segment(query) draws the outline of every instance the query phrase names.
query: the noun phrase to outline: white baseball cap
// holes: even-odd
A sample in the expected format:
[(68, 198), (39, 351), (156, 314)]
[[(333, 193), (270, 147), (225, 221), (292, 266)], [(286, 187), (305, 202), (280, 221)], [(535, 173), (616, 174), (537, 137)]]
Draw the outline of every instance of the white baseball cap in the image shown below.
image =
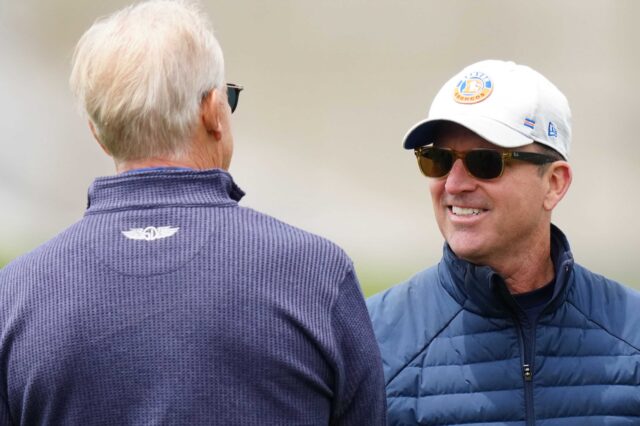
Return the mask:
[(485, 60), (468, 66), (444, 84), (432, 102), (427, 119), (420, 121), (409, 130), (404, 139), (404, 148), (411, 149), (434, 143), (433, 133), (438, 123), (444, 121), (454, 122), (467, 128), (492, 143), (504, 148), (516, 148), (535, 142), (548, 146), (561, 154), (564, 159), (568, 159), (571, 141), (571, 112), (566, 98), (557, 87), (539, 73), (528, 67), (510, 62), (495, 60)]

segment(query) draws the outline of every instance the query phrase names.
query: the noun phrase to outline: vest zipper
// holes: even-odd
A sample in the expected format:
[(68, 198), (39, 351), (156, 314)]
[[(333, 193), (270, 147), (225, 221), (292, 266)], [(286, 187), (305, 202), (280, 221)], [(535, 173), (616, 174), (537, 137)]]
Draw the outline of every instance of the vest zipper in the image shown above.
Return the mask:
[(522, 360), (522, 375), (524, 383), (525, 413), (525, 422), (527, 426), (535, 426), (535, 418), (533, 394), (533, 380), (535, 371), (534, 366), (534, 349), (535, 343), (536, 321), (532, 325), (529, 336), (525, 333), (525, 329), (521, 320), (516, 316), (515, 321), (517, 326), (519, 338)]
[(532, 381), (533, 375), (531, 367), (529, 364), (524, 364), (523, 367), (523, 376), (525, 381)]

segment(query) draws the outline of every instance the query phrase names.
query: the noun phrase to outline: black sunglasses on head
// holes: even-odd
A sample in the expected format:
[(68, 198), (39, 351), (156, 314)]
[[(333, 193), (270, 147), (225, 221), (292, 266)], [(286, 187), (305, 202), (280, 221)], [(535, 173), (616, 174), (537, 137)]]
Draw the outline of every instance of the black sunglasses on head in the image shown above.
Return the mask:
[(479, 179), (492, 179), (500, 177), (503, 173), (506, 162), (514, 160), (523, 161), (539, 165), (550, 163), (557, 160), (552, 157), (544, 154), (518, 151), (501, 151), (490, 149), (480, 149), (463, 152), (447, 149), (438, 148), (431, 146), (427, 146), (414, 149), (421, 172), (427, 177), (438, 178), (446, 176), (451, 170), (455, 162), (458, 158), (462, 160), (468, 174)]
[(232, 114), (237, 107), (240, 93), (243, 89), (243, 87), (232, 83), (227, 83), (226, 88), (227, 86), (227, 98), (230, 106)]

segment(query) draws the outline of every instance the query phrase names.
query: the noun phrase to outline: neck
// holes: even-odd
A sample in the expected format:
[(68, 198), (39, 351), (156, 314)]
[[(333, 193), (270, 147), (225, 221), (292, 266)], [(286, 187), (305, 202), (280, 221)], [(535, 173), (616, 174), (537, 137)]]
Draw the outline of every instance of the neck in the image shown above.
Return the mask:
[(218, 152), (211, 148), (212, 144), (207, 144), (196, 139), (185, 156), (177, 158), (169, 157), (154, 157), (138, 160), (116, 160), (115, 163), (117, 173), (121, 173), (132, 170), (145, 168), (164, 167), (175, 167), (188, 168), (196, 170), (203, 170), (217, 168), (228, 170), (229, 162), (224, 160), (225, 156), (220, 152)]
[(116, 162), (116, 169), (117, 173), (121, 173), (133, 170), (146, 168), (167, 167), (176, 167), (197, 169), (191, 162), (185, 161), (177, 161), (166, 159), (156, 158), (147, 159), (134, 161), (120, 161)]
[(544, 286), (553, 280), (555, 273), (554, 263), (551, 258), (550, 233), (546, 233), (537, 242), (528, 246), (527, 249), (520, 253), (511, 253), (508, 258), (496, 261), (488, 265), (504, 279), (507, 287), (512, 294), (518, 294), (533, 291)]
[(496, 270), (504, 279), (508, 290), (513, 294), (518, 294), (530, 292), (545, 286), (554, 279), (555, 274), (554, 265), (550, 256), (548, 254), (544, 259), (536, 264), (522, 264), (510, 271), (500, 271)]

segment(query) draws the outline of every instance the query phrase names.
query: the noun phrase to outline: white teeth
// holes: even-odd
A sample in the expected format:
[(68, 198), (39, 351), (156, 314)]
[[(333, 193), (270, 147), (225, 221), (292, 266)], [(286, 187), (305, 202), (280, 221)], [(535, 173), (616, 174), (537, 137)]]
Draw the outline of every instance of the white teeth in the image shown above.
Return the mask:
[(469, 215), (478, 215), (480, 214), (482, 210), (481, 209), (465, 208), (454, 206), (452, 206), (452, 210), (453, 214), (462, 216)]

